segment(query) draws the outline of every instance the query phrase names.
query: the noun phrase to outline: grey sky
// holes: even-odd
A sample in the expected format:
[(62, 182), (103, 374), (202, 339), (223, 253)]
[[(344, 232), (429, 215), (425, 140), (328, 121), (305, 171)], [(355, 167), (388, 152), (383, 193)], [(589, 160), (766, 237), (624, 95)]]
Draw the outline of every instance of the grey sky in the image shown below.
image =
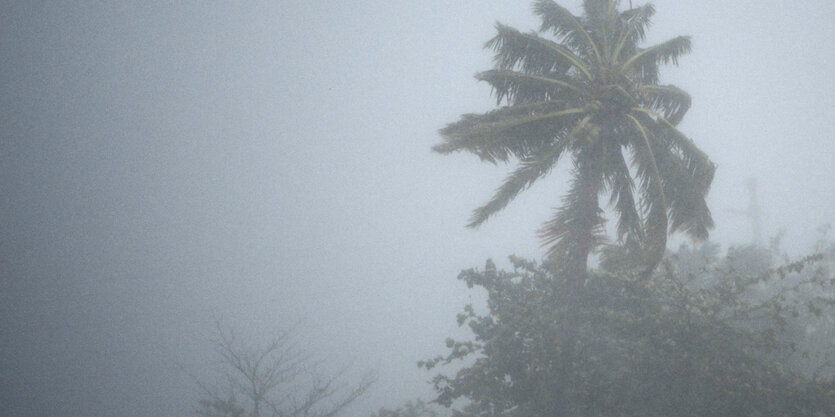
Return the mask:
[[(534, 232), (560, 202), (565, 176), (558, 173), (538, 184), (478, 231), (463, 229), (471, 210), (487, 199), (510, 167), (484, 165), (468, 155), (443, 157), (430, 153), (438, 129), (463, 113), (489, 110), (493, 104), (488, 86), (473, 81), (472, 74), (490, 67), (490, 52), (481, 49), (497, 20), (527, 31), (537, 26), (528, 1), (389, 1), (337, 2), (284, 0), (243, 4), (188, 2), (3, 2), (0, 9), (0, 414), (27, 416), (110, 416), (183, 415), (196, 401), (194, 385), (175, 366), (200, 370), (208, 360), (205, 339), (214, 315), (253, 334), (264, 334), (304, 317), (308, 344), (335, 364), (352, 362), (357, 370), (377, 368), (381, 377), (370, 396), (350, 411), (363, 417), (376, 408), (431, 393), (414, 362), (442, 351), (444, 337), (457, 330), (453, 319), (470, 295), (454, 278), (460, 270), (514, 254), (538, 258), (541, 253)], [(682, 34), (693, 36), (694, 53), (664, 72), (664, 79), (692, 93), (693, 105), (681, 128), (720, 165), (709, 201), (718, 224), (713, 237), (725, 246), (749, 241), (749, 225), (730, 211), (746, 207), (745, 178), (758, 177), (767, 236), (785, 227), (787, 250), (798, 255), (810, 247), (817, 225), (835, 221), (835, 136), (834, 38), (835, 3), (828, 1), (658, 1), (650, 43)], [(578, 0), (563, 3), (577, 10)]]

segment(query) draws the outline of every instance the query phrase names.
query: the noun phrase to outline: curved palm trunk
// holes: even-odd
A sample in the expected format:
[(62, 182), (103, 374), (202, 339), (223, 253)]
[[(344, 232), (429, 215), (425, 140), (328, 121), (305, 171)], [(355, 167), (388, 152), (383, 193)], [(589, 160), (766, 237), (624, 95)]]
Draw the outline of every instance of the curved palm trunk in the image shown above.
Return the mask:
[[(562, 337), (564, 346), (562, 362), (563, 370), (563, 375), (574, 375), (575, 373), (572, 367), (576, 366), (577, 351), (577, 343), (580, 321), (578, 311), (575, 307), (583, 303), (582, 294), (588, 271), (588, 257), (594, 246), (594, 229), (597, 225), (594, 221), (598, 216), (598, 199), (597, 192), (593, 190), (585, 190), (582, 194), (582, 205), (587, 208), (583, 213), (582, 220), (585, 227), (576, 237), (576, 241), (571, 246), (565, 258), (562, 273), (566, 279), (565, 292), (571, 306), (566, 311)], [(565, 389), (571, 382), (566, 380), (564, 387), (557, 387), (557, 417), (570, 416), (571, 412), (567, 405), (570, 401), (566, 394)]]
[[(565, 285), (557, 290), (562, 290), (562, 295), (567, 302), (561, 333), (562, 351), (561, 366), (563, 375), (573, 375), (577, 354), (576, 350), (579, 333), (580, 318), (576, 307), (583, 302), (582, 295), (588, 272), (588, 258), (598, 243), (598, 232), (603, 221), (598, 196), (603, 186), (603, 167), (601, 153), (598, 148), (602, 146), (600, 140), (579, 148), (575, 153), (575, 177), (564, 207), (558, 211), (554, 219), (546, 225), (540, 234), (552, 237), (555, 243), (550, 249), (550, 258), (554, 261), (555, 275), (564, 279)], [(555, 387), (556, 413), (558, 417), (572, 415), (566, 404), (571, 403), (565, 390), (572, 382), (564, 379), (564, 385)]]
[[(585, 230), (576, 236), (576, 240), (566, 255), (563, 266), (560, 272), (565, 277), (567, 285), (565, 290), (567, 291), (568, 298), (576, 302), (580, 302), (583, 287), (584, 287), (588, 272), (588, 259), (591, 252), (594, 248), (594, 234), (589, 230), (593, 230), (593, 227)], [(590, 224), (592, 224), (592, 217), (597, 217), (596, 213), (597, 207), (597, 195), (592, 196), (588, 196), (587, 206), (588, 210), (583, 219)]]
[(575, 299), (579, 295), (587, 277), (588, 257), (598, 244), (601, 226), (604, 221), (598, 200), (598, 196), (603, 187), (603, 174), (602, 141), (592, 138), (593, 143), (583, 146), (576, 150), (574, 156), (575, 174), (571, 189), (565, 199), (565, 206), (558, 211), (554, 219), (547, 223), (540, 233), (546, 245), (553, 243), (549, 253), (558, 269), (559, 274), (568, 281), (568, 291), (572, 291), (571, 298)]

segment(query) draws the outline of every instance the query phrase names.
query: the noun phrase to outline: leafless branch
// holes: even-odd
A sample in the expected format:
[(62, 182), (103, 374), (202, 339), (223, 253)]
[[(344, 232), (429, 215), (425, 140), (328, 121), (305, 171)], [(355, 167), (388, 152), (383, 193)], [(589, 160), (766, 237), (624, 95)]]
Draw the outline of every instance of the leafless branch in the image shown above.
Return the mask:
[[(289, 330), (282, 331), (261, 349), (237, 340), (234, 330), (226, 328), (216, 321), (213, 343), (223, 369), (220, 374), (227, 384), (224, 391), (193, 377), (203, 393), (204, 399), (200, 401), (196, 414), (206, 417), (334, 417), (368, 390), (375, 379), (373, 374), (367, 374), (355, 383), (343, 383), (347, 367), (325, 378), (319, 371), (321, 362), (314, 360), (310, 353), (299, 348), (295, 335), (298, 324)], [(235, 403), (238, 397), (247, 399), (247, 404)]]

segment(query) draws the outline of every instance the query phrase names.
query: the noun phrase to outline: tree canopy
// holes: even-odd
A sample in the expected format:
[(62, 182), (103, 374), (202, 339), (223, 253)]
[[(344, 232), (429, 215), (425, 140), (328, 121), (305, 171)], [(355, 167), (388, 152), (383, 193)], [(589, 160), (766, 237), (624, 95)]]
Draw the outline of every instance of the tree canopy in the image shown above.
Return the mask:
[(604, 216), (597, 196), (608, 191), (610, 205), (618, 215), (617, 239), (643, 251), (647, 272), (652, 271), (664, 255), (668, 232), (681, 231), (696, 239), (704, 239), (714, 224), (705, 201), (716, 166), (677, 127), (690, 107), (690, 96), (676, 86), (659, 84), (659, 66), (674, 63), (691, 49), (690, 37), (681, 36), (653, 46), (640, 47), (655, 10), (651, 3), (619, 12), (617, 0), (583, 0), (583, 16), (577, 16), (551, 0), (536, 0), (533, 9), (542, 21), (539, 32), (525, 33), (500, 23), (496, 25), (497, 35), (485, 44), (495, 52), (495, 68), (476, 74), (476, 78), (491, 85), (500, 108), (485, 114), (466, 114), (440, 131), (444, 141), (433, 148), (442, 155), (465, 150), (490, 163), (518, 160), (518, 165), (487, 203), (475, 210), (468, 226), (478, 227), (541, 177), (547, 175), (564, 155), (572, 158), (574, 176), (567, 195), (551, 219), (542, 225), (540, 236), (550, 256), (564, 272), (583, 281), (589, 255), (603, 240)]
[[(447, 340), (448, 353), (419, 363), (427, 370), (462, 360), (462, 367), (451, 375), (440, 373), (435, 376), (436, 403), (456, 407), (456, 416), (545, 416), (835, 416), (835, 376), (831, 326), (835, 317), (835, 279), (832, 268), (832, 244), (828, 256), (813, 255), (777, 268), (771, 267), (772, 257), (766, 250), (754, 247), (731, 250), (721, 259), (714, 246), (704, 245), (697, 249), (683, 246), (650, 277), (643, 276), (641, 262), (622, 248), (609, 248), (600, 269), (592, 271), (581, 296), (567, 296), (567, 279), (555, 275), (550, 267), (512, 256), (513, 271), (498, 271), (490, 260), (483, 270), (469, 269), (458, 277), (470, 286), (484, 289), (488, 296), (486, 313), (480, 314), (477, 306), (467, 305), (458, 317), (458, 325), (467, 325), (474, 335), (472, 340)], [(579, 326), (569, 339), (563, 329), (570, 316), (579, 316)]]
[[(457, 417), (835, 416), (835, 352), (832, 327), (835, 322), (834, 244), (817, 247), (818, 254), (774, 266), (778, 252), (755, 246), (732, 249), (724, 256), (706, 240), (714, 222), (705, 200), (715, 173), (715, 164), (677, 127), (690, 107), (690, 96), (681, 89), (660, 83), (659, 66), (674, 63), (691, 49), (689, 37), (680, 36), (650, 47), (641, 45), (655, 10), (651, 4), (619, 10), (619, 0), (582, 0), (583, 15), (578, 16), (551, 0), (535, 0), (533, 10), (542, 22), (538, 32), (526, 33), (499, 23), (496, 36), (485, 45), (495, 52), (495, 67), (475, 76), (491, 86), (500, 108), (484, 114), (467, 114), (439, 131), (444, 140), (432, 149), (440, 153), (469, 152), (490, 163), (514, 162), (518, 164), (487, 203), (475, 210), (468, 226), (477, 227), (506, 206), (520, 193), (551, 172), (563, 156), (571, 158), (573, 179), (561, 205), (539, 231), (548, 256), (540, 263), (511, 256), (512, 271), (500, 271), (490, 259), (483, 269), (463, 270), (458, 279), (487, 292), (486, 311), (470, 303), (456, 319), (472, 331), (471, 339), (446, 339), (447, 352), (417, 364), (428, 370), (442, 369), (433, 378), (437, 404), (452, 408)], [(604, 195), (618, 219), (616, 244), (603, 246), (605, 217), (599, 196)], [(665, 258), (668, 233), (683, 232), (696, 241)], [(589, 254), (602, 248), (599, 266), (588, 271)], [(424, 414), (425, 408), (408, 407), (390, 414)]]

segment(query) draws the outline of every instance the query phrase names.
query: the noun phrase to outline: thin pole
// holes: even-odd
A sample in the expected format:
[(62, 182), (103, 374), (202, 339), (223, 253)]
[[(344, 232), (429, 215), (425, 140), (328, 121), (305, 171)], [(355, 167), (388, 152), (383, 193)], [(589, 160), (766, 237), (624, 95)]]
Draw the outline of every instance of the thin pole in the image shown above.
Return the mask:
[(753, 245), (760, 245), (762, 241), (761, 222), (761, 211), (758, 203), (757, 192), (757, 180), (754, 178), (750, 178), (746, 180), (746, 185), (748, 189), (749, 197), (749, 206), (747, 212), (752, 225)]

